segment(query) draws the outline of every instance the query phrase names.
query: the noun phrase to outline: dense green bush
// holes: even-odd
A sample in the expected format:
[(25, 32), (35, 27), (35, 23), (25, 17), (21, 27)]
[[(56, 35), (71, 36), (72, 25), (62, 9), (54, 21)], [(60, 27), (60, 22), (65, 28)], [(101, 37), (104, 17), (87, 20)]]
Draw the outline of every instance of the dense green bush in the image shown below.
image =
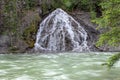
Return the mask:
[(24, 4), (25, 2), (25, 7), (23, 8), (28, 9), (32, 9), (37, 6), (38, 2), (37, 4), (37, 0), (25, 0)]
[(102, 64), (102, 65), (106, 65), (108, 68), (112, 68), (116, 62), (120, 59), (120, 53), (116, 53), (118, 54), (115, 54), (109, 58), (107, 62)]
[(102, 1), (100, 0), (63, 0), (64, 3), (63, 3), (66, 8), (66, 9), (71, 10), (75, 10), (76, 9), (80, 10), (89, 11), (94, 10), (95, 11), (96, 6), (99, 6), (99, 3)]
[[(103, 30), (102, 34), (101, 34), (99, 39), (97, 43), (97, 46), (109, 45), (110, 46), (120, 46), (120, 0), (103, 0), (100, 5), (101, 5), (102, 9), (102, 15), (101, 17), (94, 20), (94, 22), (95, 22), (100, 26), (98, 27), (103, 29)], [(117, 54), (116, 54), (110, 57), (107, 63), (106, 64), (110, 69), (114, 64), (115, 63), (120, 59), (120, 53), (119, 53)]]
[(100, 4), (102, 8), (103, 12), (102, 10), (103, 15), (101, 17), (94, 20), (99, 26), (99, 28), (103, 28), (104, 30), (104, 31), (100, 36), (100, 38), (98, 42), (97, 43), (98, 46), (106, 45), (107, 43), (107, 45), (118, 46), (120, 45), (120, 0), (106, 0), (108, 1), (104, 0), (103, 0), (101, 4)]

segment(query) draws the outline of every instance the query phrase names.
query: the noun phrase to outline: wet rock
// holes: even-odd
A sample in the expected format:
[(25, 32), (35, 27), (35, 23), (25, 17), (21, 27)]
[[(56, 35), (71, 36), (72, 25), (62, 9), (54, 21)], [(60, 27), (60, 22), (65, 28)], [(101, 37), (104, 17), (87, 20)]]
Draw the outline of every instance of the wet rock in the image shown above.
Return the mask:
[(8, 51), (8, 47), (10, 44), (10, 40), (9, 42), (10, 38), (10, 37), (6, 35), (0, 35), (0, 53), (7, 53)]
[(80, 24), (74, 19), (64, 11), (61, 9), (56, 9), (56, 10), (52, 12), (49, 16), (44, 19), (40, 25), (37, 35), (37, 39), (35, 45), (35, 47), (34, 47), (36, 51), (45, 51), (50, 52), (48, 51), (52, 52), (51, 51), (55, 52), (56, 50), (56, 52), (63, 51), (75, 51), (80, 52), (85, 51), (89, 51), (89, 46), (87, 44), (87, 37), (88, 37), (87, 33), (81, 25), (82, 24)]

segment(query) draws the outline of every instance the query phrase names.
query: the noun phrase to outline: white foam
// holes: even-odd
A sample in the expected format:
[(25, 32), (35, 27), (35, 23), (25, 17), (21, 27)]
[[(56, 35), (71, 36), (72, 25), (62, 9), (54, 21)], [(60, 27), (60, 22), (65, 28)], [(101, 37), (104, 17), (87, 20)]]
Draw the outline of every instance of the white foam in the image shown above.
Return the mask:
[(46, 76), (54, 76), (60, 74), (61, 74), (61, 72), (52, 70), (46, 69), (43, 71), (43, 75)]
[(101, 76), (100, 72), (102, 72), (102, 70), (96, 70), (98, 71), (92, 70), (84, 70), (86, 71), (82, 71), (77, 74), (81, 74), (86, 75), (84, 74), (88, 75), (97, 76)]
[(4, 70), (0, 70), (0, 75), (5, 75), (7, 72)]
[(115, 63), (115, 67), (120, 67), (120, 61), (116, 62), (118, 63)]
[(60, 76), (53, 77), (53, 80), (70, 80), (68, 76), (64, 74), (62, 75), (58, 75)]
[(23, 76), (20, 76), (12, 80), (33, 80), (29, 77), (31, 76), (25, 75), (21, 75)]
[(66, 46), (66, 39), (67, 37), (70, 41), (70, 45), (71, 43), (70, 47), (72, 47), (72, 50), (70, 51), (79, 51), (77, 52), (85, 51), (89, 51), (89, 48), (87, 44), (87, 33), (81, 25), (74, 19), (64, 11), (61, 9), (57, 9), (51, 13), (47, 18), (45, 18), (40, 25), (38, 32), (36, 37), (37, 37), (35, 44), (35, 47), (34, 47), (36, 51), (42, 50), (45, 51), (66, 51), (66, 48), (70, 46)]

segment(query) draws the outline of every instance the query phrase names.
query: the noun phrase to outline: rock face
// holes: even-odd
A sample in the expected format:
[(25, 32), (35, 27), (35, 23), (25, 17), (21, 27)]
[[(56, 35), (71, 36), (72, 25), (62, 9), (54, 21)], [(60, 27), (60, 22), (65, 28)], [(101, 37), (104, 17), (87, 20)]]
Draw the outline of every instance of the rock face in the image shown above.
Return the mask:
[(85, 51), (89, 51), (89, 46), (87, 44), (87, 37), (88, 37), (87, 33), (81, 25), (69, 15), (64, 11), (61, 9), (57, 9), (51, 13), (48, 17), (43, 20), (39, 27), (38, 34), (37, 32), (35, 47), (34, 46), (35, 51), (42, 52), (44, 51), (53, 52), (70, 51), (75, 51), (80, 52)]
[(87, 33), (87, 37), (88, 35), (87, 40), (87, 41), (90, 51), (102, 51), (102, 50), (95, 46), (96, 41), (97, 41), (100, 34), (99, 30), (96, 30), (97, 25), (93, 23), (91, 23), (91, 16), (89, 12), (84, 12), (79, 11), (75, 12), (69, 15), (73, 15), (71, 16), (80, 23)]
[(3, 36), (0, 35), (0, 53), (4, 53), (8, 52), (8, 47), (10, 44), (10, 40), (9, 42), (10, 37), (9, 36), (5, 36), (1, 35)]

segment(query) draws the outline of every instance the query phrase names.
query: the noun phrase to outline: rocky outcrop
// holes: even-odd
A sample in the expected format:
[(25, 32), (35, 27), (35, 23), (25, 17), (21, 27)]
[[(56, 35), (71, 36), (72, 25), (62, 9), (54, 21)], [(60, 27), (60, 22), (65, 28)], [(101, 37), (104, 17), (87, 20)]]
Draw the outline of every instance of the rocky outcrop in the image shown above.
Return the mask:
[[(71, 13), (69, 13), (75, 20), (81, 24), (87, 33), (88, 36), (86, 40), (90, 50), (93, 51), (120, 51), (120, 47), (113, 47), (107, 46), (103, 46), (99, 48), (95, 46), (95, 44), (97, 40), (100, 33), (99, 31), (95, 29), (97, 25), (92, 23), (91, 24), (91, 20), (90, 13), (88, 12), (75, 11)], [(31, 54), (31, 49), (29, 49), (29, 45), (27, 44), (26, 43), (24, 40), (20, 39), (16, 42), (17, 41), (13, 41), (14, 43), (15, 44), (11, 46), (10, 39), (12, 38), (8, 35), (1, 34), (0, 37), (0, 53), (8, 53), (13, 52), (17, 53), (22, 52), (30, 52)], [(38, 9), (33, 12), (29, 12), (25, 14), (27, 15), (23, 18), (23, 22), (21, 26), (18, 30), (21, 30), (20, 33), (21, 31), (21, 35), (31, 24), (31, 22), (34, 22), (31, 20), (35, 20), (33, 19), (37, 17), (33, 17), (37, 15), (38, 17), (39, 11)], [(0, 22), (0, 28), (2, 32), (2, 22)], [(35, 34), (31, 36), (34, 37), (34, 40), (36, 36)], [(70, 47), (69, 46), (67, 50), (69, 50), (72, 48)], [(67, 42), (69, 43), (69, 39)]]
[(1, 35), (0, 38), (0, 53), (7, 53), (8, 51), (8, 47), (10, 44), (9, 39), (11, 38), (8, 36)]
[[(8, 53), (22, 53), (26, 52), (26, 49), (28, 46), (24, 41), (20, 39), (16, 41), (14, 40), (15, 41), (10, 41), (14, 38), (7, 35), (0, 35), (0, 53), (4, 54), (5, 52), (5, 54)], [(11, 42), (12, 42), (12, 43), (11, 44)]]
[(95, 46), (96, 41), (97, 41), (100, 34), (100, 31), (96, 29), (97, 25), (91, 22), (91, 17), (89, 12), (85, 12), (81, 11), (82, 12), (78, 11), (77, 12), (71, 13), (69, 14), (72, 15), (75, 19), (76, 20), (81, 24), (88, 34), (88, 38), (87, 39), (89, 47), (91, 51), (103, 51), (103, 50), (98, 48), (98, 47)]
[[(75, 52), (93, 51), (97, 50), (95, 46), (94, 45), (94, 41), (96, 40), (97, 36), (99, 33), (99, 31), (98, 31), (94, 28), (93, 27), (86, 24), (81, 20), (77, 17), (75, 21), (70, 15), (69, 15), (61, 9), (56, 9), (56, 10), (52, 12), (49, 16), (45, 18), (40, 25), (37, 35), (36, 41), (34, 49), (36, 50), (34, 51), (40, 51), (38, 52), (44, 51), (42, 52), (49, 51), (47, 52), (56, 51), (54, 52), (63, 51), (77, 51)], [(78, 20), (79, 22), (79, 23), (77, 22)]]

